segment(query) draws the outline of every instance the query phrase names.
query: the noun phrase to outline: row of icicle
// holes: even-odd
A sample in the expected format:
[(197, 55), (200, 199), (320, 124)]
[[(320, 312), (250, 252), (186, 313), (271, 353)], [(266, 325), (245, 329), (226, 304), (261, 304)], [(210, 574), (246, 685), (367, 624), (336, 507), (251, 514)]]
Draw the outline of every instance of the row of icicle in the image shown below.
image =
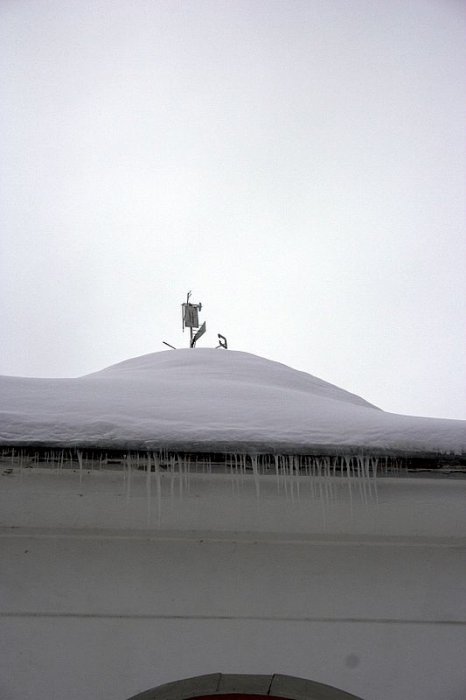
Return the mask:
[(3, 464), (8, 463), (12, 466), (27, 468), (36, 467), (58, 469), (84, 469), (89, 471), (107, 469), (134, 469), (146, 471), (159, 469), (163, 472), (196, 473), (227, 473), (245, 476), (249, 473), (254, 476), (275, 474), (278, 478), (291, 476), (365, 478), (401, 472), (404, 468), (404, 461), (400, 457), (363, 455), (320, 456), (277, 454), (255, 454), (240, 452), (221, 455), (221, 459), (209, 453), (177, 453), (164, 450), (158, 451), (135, 451), (116, 456), (102, 451), (93, 451), (77, 449), (58, 449), (34, 451), (25, 449), (3, 448), (0, 453)]
[(377, 495), (376, 476), (400, 472), (404, 468), (401, 458), (381, 457), (366, 455), (324, 456), (252, 454), (240, 452), (223, 455), (178, 453), (166, 451), (136, 451), (118, 455), (77, 449), (30, 450), (8, 448), (1, 451), (2, 465), (20, 469), (39, 468), (53, 469), (59, 474), (64, 470), (73, 470), (79, 473), (80, 482), (86, 472), (118, 469), (122, 471), (127, 487), (131, 489), (131, 477), (133, 472), (145, 472), (147, 477), (147, 488), (151, 488), (153, 479), (160, 498), (164, 489), (172, 496), (189, 490), (191, 478), (216, 474), (230, 477), (233, 491), (239, 491), (252, 484), (259, 498), (262, 484), (275, 482), (277, 491), (292, 499), (299, 498), (303, 490), (312, 497), (332, 501), (343, 488), (349, 495), (358, 494), (363, 502), (371, 501)]

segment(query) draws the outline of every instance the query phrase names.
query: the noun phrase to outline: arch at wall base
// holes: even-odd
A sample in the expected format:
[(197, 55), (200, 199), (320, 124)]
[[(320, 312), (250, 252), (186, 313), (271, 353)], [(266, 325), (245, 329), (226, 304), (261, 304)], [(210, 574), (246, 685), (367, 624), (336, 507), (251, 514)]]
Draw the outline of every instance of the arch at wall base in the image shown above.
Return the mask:
[(351, 694), (333, 687), (305, 679), (280, 674), (266, 675), (220, 674), (205, 675), (173, 682), (156, 687), (131, 697), (130, 700), (211, 700), (216, 697), (225, 700), (259, 700), (264, 697), (270, 700), (363, 700)]

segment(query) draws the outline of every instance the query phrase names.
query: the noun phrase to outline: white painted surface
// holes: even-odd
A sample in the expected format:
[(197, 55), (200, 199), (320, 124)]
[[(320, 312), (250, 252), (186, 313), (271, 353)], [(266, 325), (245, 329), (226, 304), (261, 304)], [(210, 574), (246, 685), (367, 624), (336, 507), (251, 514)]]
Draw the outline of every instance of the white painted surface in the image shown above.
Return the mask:
[(346, 536), (377, 537), (463, 537), (466, 532), (465, 504), (466, 500), (466, 480), (403, 478), (351, 479), (351, 491), (346, 478), (315, 479), (291, 476), (278, 487), (274, 476), (259, 476), (259, 498), (252, 475), (233, 478), (228, 475), (191, 474), (188, 479), (164, 474), (160, 476), (160, 493), (157, 489), (158, 479), (154, 473), (114, 471), (97, 471), (22, 469), (2, 478), (0, 494), (0, 527), (42, 528), (101, 530), (116, 530), (127, 535), (134, 531), (164, 530), (176, 533), (194, 531), (206, 533), (272, 533), (276, 539), (309, 535), (330, 536), (335, 535), (344, 540)]
[(353, 497), (352, 512), (343, 491), (333, 505), (300, 489), (300, 501), (265, 486), (258, 501), (247, 483), (239, 499), (230, 481), (217, 475), (191, 481), (191, 491), (179, 499), (165, 488), (158, 504), (155, 490), (147, 491), (146, 474), (134, 474), (129, 493), (121, 472), (96, 474), (23, 472), (1, 477), (1, 599), (0, 696), (5, 700), (83, 700), (124, 700), (136, 692), (179, 678), (211, 672), (242, 673), (287, 673), (334, 685), (369, 700), (463, 700), (465, 695), (464, 652), (466, 645), (466, 518), (464, 504), (466, 481), (378, 479), (377, 501)]

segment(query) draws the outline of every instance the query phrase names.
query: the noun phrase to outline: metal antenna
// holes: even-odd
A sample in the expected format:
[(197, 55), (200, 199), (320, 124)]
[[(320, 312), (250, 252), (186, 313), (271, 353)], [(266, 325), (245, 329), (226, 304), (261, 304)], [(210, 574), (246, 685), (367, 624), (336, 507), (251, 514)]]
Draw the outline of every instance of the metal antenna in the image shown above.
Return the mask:
[(218, 333), (219, 344), (217, 347), (217, 348), (221, 348), (228, 349), (228, 345), (226, 337)]
[[(202, 305), (200, 302), (196, 304), (190, 303), (191, 292), (190, 290), (187, 294), (186, 302), (182, 304), (182, 329), (184, 333), (185, 327), (190, 329), (190, 340), (189, 347), (194, 348), (197, 341), (206, 331), (206, 325), (205, 321), (200, 327), (199, 320), (199, 313), (202, 309)], [(196, 333), (194, 333), (194, 329), (198, 329)]]
[(190, 347), (193, 348), (195, 347), (195, 344), (200, 337), (206, 332), (206, 322), (203, 322), (203, 323), (192, 338)]

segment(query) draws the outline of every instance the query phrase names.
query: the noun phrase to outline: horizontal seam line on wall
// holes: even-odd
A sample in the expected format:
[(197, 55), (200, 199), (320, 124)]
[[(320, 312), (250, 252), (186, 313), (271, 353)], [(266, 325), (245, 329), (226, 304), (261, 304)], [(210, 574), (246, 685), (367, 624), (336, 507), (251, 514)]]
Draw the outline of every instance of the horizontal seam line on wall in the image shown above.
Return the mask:
[(255, 536), (234, 536), (218, 537), (200, 534), (181, 536), (159, 535), (151, 533), (132, 535), (105, 533), (94, 534), (76, 533), (39, 533), (20, 531), (0, 532), (0, 539), (63, 539), (107, 541), (113, 541), (117, 540), (130, 541), (138, 540), (149, 542), (193, 542), (201, 544), (214, 543), (226, 543), (245, 544), (302, 545), (323, 546), (394, 547), (442, 548), (457, 549), (464, 549), (466, 545), (464, 538), (446, 537), (449, 541), (436, 541), (436, 538), (415, 540), (398, 540), (396, 536), (391, 539), (365, 539), (358, 538), (340, 539), (335, 535), (335, 539), (307, 538), (272, 538), (262, 537), (260, 533)]
[(395, 624), (412, 625), (447, 625), (466, 626), (466, 620), (430, 620), (408, 619), (378, 618), (359, 618), (301, 617), (276, 616), (218, 615), (197, 615), (143, 614), (95, 613), (26, 612), (0, 612), (0, 618), (40, 618), (91, 619), (140, 620), (159, 620), (214, 621), (218, 620), (227, 621), (292, 622), (305, 623), (309, 622), (324, 623), (383, 624), (391, 625)]

